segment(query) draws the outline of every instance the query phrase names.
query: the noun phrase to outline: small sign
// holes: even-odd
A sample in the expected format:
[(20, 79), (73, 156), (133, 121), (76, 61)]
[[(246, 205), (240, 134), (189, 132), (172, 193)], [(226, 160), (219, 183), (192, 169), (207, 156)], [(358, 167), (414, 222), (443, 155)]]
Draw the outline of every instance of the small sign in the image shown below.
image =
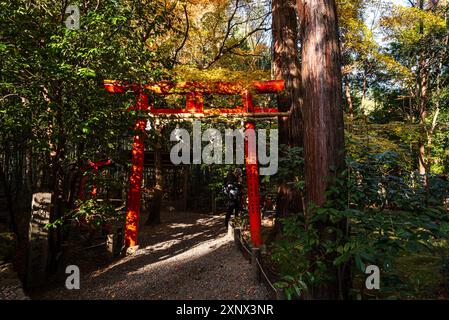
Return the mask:
[(27, 278), (27, 286), (32, 287), (41, 285), (45, 282), (48, 254), (48, 238), (49, 234), (47, 229), (44, 227), (50, 222), (50, 214), (52, 197), (52, 193), (34, 193), (32, 199), (31, 217), (29, 229), (29, 244), (28, 255)]

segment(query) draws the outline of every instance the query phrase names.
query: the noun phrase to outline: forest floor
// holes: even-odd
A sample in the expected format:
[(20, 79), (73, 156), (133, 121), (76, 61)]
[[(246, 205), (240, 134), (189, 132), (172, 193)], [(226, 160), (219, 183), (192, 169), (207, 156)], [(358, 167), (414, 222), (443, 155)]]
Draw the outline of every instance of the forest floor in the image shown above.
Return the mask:
[(232, 237), (228, 235), (224, 223), (224, 217), (220, 215), (212, 215), (182, 212), (162, 212), (162, 224), (153, 227), (143, 226), (139, 233), (140, 248), (134, 254), (108, 263), (98, 249), (88, 249), (65, 263), (79, 265), (81, 276), (80, 290), (69, 290), (65, 288), (65, 276), (60, 276), (56, 279), (52, 279), (45, 288), (30, 293), (31, 299), (191, 299), (270, 299), (269, 292), (263, 284), (256, 284), (250, 264), (235, 247)]

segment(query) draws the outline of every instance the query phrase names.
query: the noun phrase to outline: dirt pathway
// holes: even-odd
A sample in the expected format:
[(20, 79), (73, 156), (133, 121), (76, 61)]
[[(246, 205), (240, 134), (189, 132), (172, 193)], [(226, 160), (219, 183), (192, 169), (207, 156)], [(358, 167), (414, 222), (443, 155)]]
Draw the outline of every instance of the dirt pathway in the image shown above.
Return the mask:
[(81, 277), (81, 288), (77, 290), (66, 290), (62, 279), (44, 291), (32, 294), (32, 298), (37, 299), (222, 299), (269, 299), (269, 294), (265, 286), (255, 284), (249, 263), (236, 248), (231, 237), (227, 235), (223, 222), (223, 217), (190, 213), (177, 212), (175, 213), (164, 213), (162, 225), (155, 227), (143, 227), (139, 234), (140, 249), (134, 254), (105, 266), (88, 270), (89, 264), (80, 265)]

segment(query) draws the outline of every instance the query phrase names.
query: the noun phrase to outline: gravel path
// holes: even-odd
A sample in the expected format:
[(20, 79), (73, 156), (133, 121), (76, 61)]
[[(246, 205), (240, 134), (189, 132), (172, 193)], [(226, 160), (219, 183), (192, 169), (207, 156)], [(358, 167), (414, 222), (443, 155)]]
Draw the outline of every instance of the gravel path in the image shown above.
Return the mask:
[(235, 247), (233, 240), (227, 233), (223, 224), (223, 217), (210, 215), (177, 212), (175, 213), (164, 213), (162, 217), (163, 223), (156, 227), (143, 227), (140, 231), (139, 239), (140, 249), (133, 254), (106, 266), (87, 270), (89, 263), (84, 267), (80, 264), (81, 278), (81, 290), (65, 290), (63, 280), (41, 292), (31, 295), (35, 299), (198, 299), (269, 299), (269, 293), (264, 285), (255, 284), (250, 264)]
[(0, 264), (0, 300), (25, 300), (29, 299), (25, 294), (23, 290), (22, 285), (16, 272), (15, 272), (11, 263), (6, 264)]

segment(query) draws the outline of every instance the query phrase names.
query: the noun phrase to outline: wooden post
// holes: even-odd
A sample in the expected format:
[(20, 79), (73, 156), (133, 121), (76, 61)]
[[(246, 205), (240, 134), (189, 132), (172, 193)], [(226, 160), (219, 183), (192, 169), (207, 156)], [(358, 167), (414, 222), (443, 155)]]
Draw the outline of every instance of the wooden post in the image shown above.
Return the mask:
[[(136, 121), (135, 127), (136, 133), (134, 137), (134, 141), (132, 151), (132, 165), (130, 177), (130, 187), (128, 195), (128, 200), (126, 217), (125, 240), (126, 247), (133, 247), (137, 246), (138, 227), (140, 212), (140, 205), (141, 187), (143, 174), (144, 154), (144, 133), (146, 122), (143, 118)], [(145, 93), (139, 92), (137, 98), (136, 109), (139, 111), (148, 110), (148, 97)]]
[(261, 272), (259, 267), (258, 260), (260, 263), (260, 256), (261, 258), (260, 252), (260, 248), (255, 248), (254, 246), (252, 249), (251, 262), (253, 270), (253, 274), (254, 272), (256, 282), (259, 283), (261, 282)]

